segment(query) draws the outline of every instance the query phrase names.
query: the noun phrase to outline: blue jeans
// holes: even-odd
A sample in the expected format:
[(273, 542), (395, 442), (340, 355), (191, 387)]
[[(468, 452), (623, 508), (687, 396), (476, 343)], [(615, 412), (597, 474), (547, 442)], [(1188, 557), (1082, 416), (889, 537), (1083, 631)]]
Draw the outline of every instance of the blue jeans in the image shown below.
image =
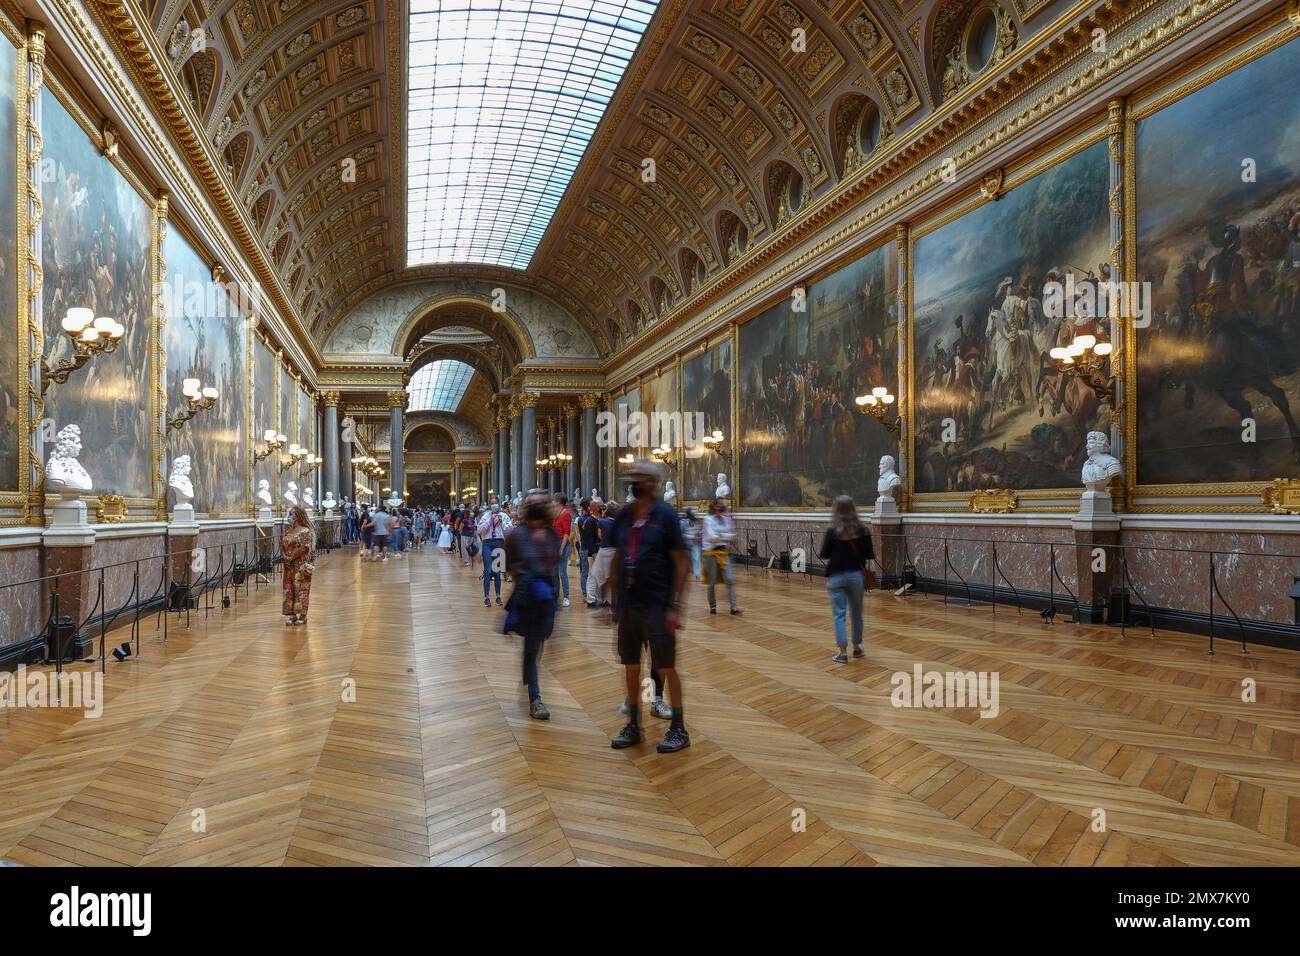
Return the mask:
[(841, 648), (845, 648), (848, 642), (846, 635), (846, 614), (851, 617), (853, 634), (852, 641), (855, 646), (861, 646), (863, 637), (863, 604), (864, 582), (862, 572), (852, 571), (830, 575), (827, 581), (827, 588), (830, 594), (836, 632), (836, 643)]
[(708, 585), (707, 590), (708, 602), (711, 609), (716, 607), (715, 587), (720, 573), (725, 581), (730, 608), (734, 611), (737, 607), (732, 571), (734, 561), (729, 555), (724, 569), (720, 569), (718, 560), (710, 555), (704, 555), (704, 562)]
[(586, 595), (589, 570), (589, 556), (586, 550), (580, 547), (580, 590), (583, 595)]
[(489, 600), (490, 585), (495, 581), (495, 591), (497, 599), (501, 597), (502, 572), (492, 572), (494, 550), (503, 546), (503, 538), (490, 538), (482, 540), (483, 576), (484, 600)]
[(563, 545), (559, 561), (557, 565), (557, 576), (559, 577), (562, 587), (562, 591), (564, 600), (568, 600), (570, 596), (570, 587), (567, 569), (567, 559), (569, 555), (571, 547), (571, 542), (565, 541)]

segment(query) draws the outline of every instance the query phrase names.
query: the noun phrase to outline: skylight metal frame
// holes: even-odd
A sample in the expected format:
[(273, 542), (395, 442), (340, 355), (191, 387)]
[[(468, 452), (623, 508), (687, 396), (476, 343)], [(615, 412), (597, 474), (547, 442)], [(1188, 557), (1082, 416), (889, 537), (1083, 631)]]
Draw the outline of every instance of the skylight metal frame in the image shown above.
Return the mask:
[(408, 399), (407, 412), (413, 412), (430, 410), (454, 413), (458, 410), (475, 371), (472, 366), (455, 359), (441, 359), (429, 363), (416, 371), (407, 387)]
[(407, 264), (468, 263), (527, 268), (657, 7), (659, 0), (411, 0), (408, 49), (407, 186)]

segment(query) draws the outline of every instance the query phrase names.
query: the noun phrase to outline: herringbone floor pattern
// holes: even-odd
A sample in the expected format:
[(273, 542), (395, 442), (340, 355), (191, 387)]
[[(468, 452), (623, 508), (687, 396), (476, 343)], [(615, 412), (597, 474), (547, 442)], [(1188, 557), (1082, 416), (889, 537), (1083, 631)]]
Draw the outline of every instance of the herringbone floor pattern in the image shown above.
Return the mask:
[[(677, 755), (658, 755), (652, 746), (667, 723), (650, 718), (649, 743), (623, 752), (609, 749), (623, 693), (610, 630), (578, 603), (563, 612), (543, 663), (542, 688), (553, 719), (544, 723), (528, 719), (516, 640), (499, 634), (500, 611), (482, 608), (478, 579), (457, 560), (431, 551), (383, 564), (363, 564), (341, 551), (319, 562), (311, 625), (286, 630), (273, 586), (162, 641), (147, 629), (141, 656), (110, 666), (102, 718), (64, 709), (0, 709), (0, 857), (31, 865), (1107, 865), (1300, 864), (1300, 656), (1262, 647), (1207, 656), (1205, 639), (1175, 635), (1121, 637), (1112, 629), (1041, 623), (1037, 616), (871, 593), (866, 659), (834, 664), (829, 607), (821, 581), (736, 572), (746, 614), (708, 616), (696, 584), (679, 655), (693, 746)], [(1001, 682), (996, 717), (968, 708), (897, 708), (891, 702), (891, 675), (924, 670), (997, 672)], [(1242, 701), (1245, 677), (1256, 682), (1256, 701)]]

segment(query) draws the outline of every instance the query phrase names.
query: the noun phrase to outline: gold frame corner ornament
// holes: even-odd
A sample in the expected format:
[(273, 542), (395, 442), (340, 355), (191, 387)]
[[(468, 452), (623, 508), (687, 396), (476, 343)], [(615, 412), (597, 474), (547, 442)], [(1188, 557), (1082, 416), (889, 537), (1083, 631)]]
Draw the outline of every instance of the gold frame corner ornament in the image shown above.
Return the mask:
[(969, 498), (969, 506), (971, 511), (982, 514), (1003, 513), (1009, 513), (1014, 512), (1019, 502), (1017, 492), (1012, 489), (985, 489), (972, 493)]
[(122, 495), (100, 494), (95, 509), (97, 522), (114, 524), (124, 521), (128, 512), (126, 501)]
[(1277, 478), (1270, 484), (1264, 487), (1260, 495), (1263, 504), (1269, 507), (1270, 511), (1275, 514), (1300, 515), (1300, 479), (1289, 479)]

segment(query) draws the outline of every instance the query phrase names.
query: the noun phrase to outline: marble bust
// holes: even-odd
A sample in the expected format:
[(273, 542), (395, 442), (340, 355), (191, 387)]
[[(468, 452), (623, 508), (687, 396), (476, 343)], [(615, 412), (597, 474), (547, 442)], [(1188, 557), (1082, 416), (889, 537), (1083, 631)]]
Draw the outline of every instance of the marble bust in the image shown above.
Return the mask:
[(174, 459), (171, 473), (169, 479), (169, 485), (175, 492), (177, 504), (187, 504), (191, 502), (195, 494), (193, 484), (190, 475), (192, 467), (190, 455), (182, 455)]
[(289, 481), (283, 496), (284, 500), (290, 504), (295, 506), (299, 504), (297, 494), (298, 487), (295, 481)]
[(307, 486), (302, 489), (302, 500), (303, 504), (307, 509), (311, 509), (315, 507), (314, 493), (311, 487)]
[(676, 501), (677, 493), (673, 480), (668, 480), (665, 485), (664, 498), (665, 502), (672, 503)]
[(727, 482), (727, 477), (725, 473), (717, 473), (716, 480), (715, 497), (725, 499), (730, 497), (731, 491), (729, 484)]
[(61, 429), (57, 434), (55, 447), (46, 465), (46, 483), (49, 490), (65, 497), (77, 497), (81, 494), (91, 492), (93, 485), (91, 477), (77, 459), (82, 449), (79, 425), (71, 424)]
[(261, 503), (270, 506), (273, 502), (269, 480), (265, 479), (260, 479), (258, 485), (256, 495), (257, 500)]
[(878, 496), (889, 498), (894, 498), (894, 489), (901, 484), (901, 479), (896, 470), (896, 459), (889, 455), (883, 455), (879, 463), (879, 477), (877, 485)]
[(333, 496), (333, 492), (328, 490), (320, 503), (327, 516), (331, 515), (335, 509), (339, 507), (339, 503)]
[(1090, 492), (1106, 492), (1109, 481), (1112, 477), (1121, 473), (1122, 469), (1121, 462), (1110, 454), (1110, 445), (1108, 437), (1104, 432), (1095, 431), (1087, 433), (1086, 448), (1088, 455), (1082, 467), (1082, 482)]

